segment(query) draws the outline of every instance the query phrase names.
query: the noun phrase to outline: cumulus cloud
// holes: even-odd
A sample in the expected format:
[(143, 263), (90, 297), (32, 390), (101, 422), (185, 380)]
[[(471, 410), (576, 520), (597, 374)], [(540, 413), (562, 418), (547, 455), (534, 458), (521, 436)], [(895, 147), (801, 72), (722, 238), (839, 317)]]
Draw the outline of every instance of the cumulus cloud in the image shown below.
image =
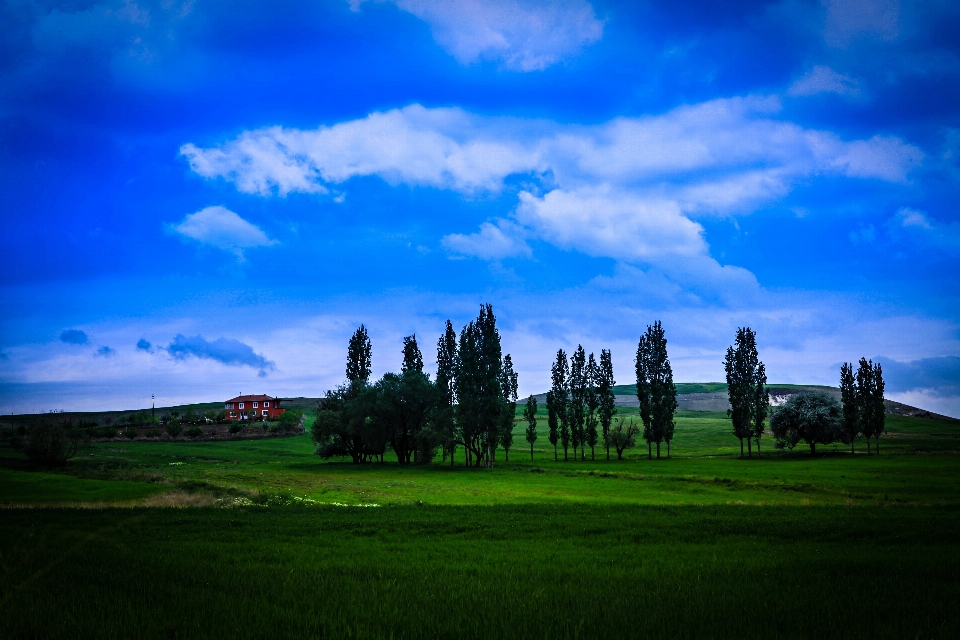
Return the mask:
[(81, 345), (88, 343), (88, 336), (84, 331), (75, 329), (69, 329), (62, 332), (59, 337), (60, 341), (68, 344)]
[[(435, 40), (461, 63), (468, 64), (484, 59), (501, 61), (506, 68), (521, 71), (541, 70), (576, 54), (584, 47), (601, 39), (604, 25), (596, 16), (592, 6), (584, 0), (390, 0), (397, 7), (427, 22), (431, 27)], [(348, 0), (356, 11), (364, 0)]]
[(860, 89), (858, 83), (850, 77), (840, 74), (826, 66), (817, 65), (808, 73), (794, 82), (787, 91), (788, 95), (795, 96), (808, 96), (823, 93), (835, 93), (847, 96), (854, 96), (860, 94)]
[(152, 346), (150, 342), (143, 338), (140, 338), (136, 344), (137, 351), (138, 350), (150, 352)]
[(212, 341), (208, 341), (201, 336), (186, 337), (179, 333), (170, 345), (166, 346), (166, 351), (174, 358), (178, 360), (184, 360), (190, 357), (213, 360), (226, 365), (237, 366), (247, 366), (258, 369), (258, 374), (262, 377), (266, 376), (266, 372), (275, 370), (275, 363), (265, 358), (262, 354), (258, 354), (248, 345), (239, 341), (222, 337)]
[(608, 186), (568, 191), (557, 189), (539, 197), (527, 192), (521, 192), (517, 216), (518, 220), (536, 230), (543, 239), (561, 248), (574, 249), (589, 255), (615, 258), (628, 262), (659, 262), (663, 257), (692, 256), (706, 254), (707, 246), (702, 236), (703, 228), (683, 215), (677, 202), (649, 200), (615, 192)]
[(893, 392), (923, 391), (936, 396), (960, 396), (960, 356), (941, 356), (902, 362), (880, 356), (874, 360), (882, 365), (884, 378), (887, 390)]
[(456, 256), (463, 256), (476, 257), (486, 260), (501, 260), (505, 258), (521, 256), (526, 257), (532, 256), (530, 248), (523, 239), (524, 230), (511, 222), (504, 220), (498, 220), (495, 225), (485, 221), (481, 224), (479, 232), (471, 234), (451, 234), (442, 238), (441, 244), (447, 251)]
[(220, 206), (210, 206), (192, 214), (187, 215), (183, 221), (176, 225), (171, 225), (172, 230), (184, 237), (234, 253), (239, 259), (243, 260), (243, 249), (274, 245), (278, 242), (270, 239), (259, 227), (248, 222), (232, 211)]
[(703, 256), (707, 251), (700, 226), (687, 216), (744, 213), (788, 193), (796, 182), (818, 175), (903, 181), (924, 157), (919, 149), (893, 136), (847, 141), (829, 132), (808, 129), (776, 117), (782, 105), (775, 97), (751, 97), (718, 100), (680, 107), (658, 116), (619, 118), (597, 125), (579, 126), (540, 120), (480, 116), (455, 108), (426, 109), (418, 104), (312, 130), (272, 128), (249, 131), (219, 147), (204, 149), (188, 143), (180, 149), (198, 175), (231, 180), (241, 191), (263, 195), (296, 191), (321, 193), (356, 176), (378, 176), (389, 183), (431, 186), (467, 194), (497, 193), (513, 175), (536, 185), (520, 192), (515, 217), (524, 228), (487, 222), (475, 234), (446, 236), (442, 243), (451, 253), (496, 259), (529, 254), (525, 236), (538, 237), (562, 247), (623, 260), (652, 262), (670, 255), (678, 257)]

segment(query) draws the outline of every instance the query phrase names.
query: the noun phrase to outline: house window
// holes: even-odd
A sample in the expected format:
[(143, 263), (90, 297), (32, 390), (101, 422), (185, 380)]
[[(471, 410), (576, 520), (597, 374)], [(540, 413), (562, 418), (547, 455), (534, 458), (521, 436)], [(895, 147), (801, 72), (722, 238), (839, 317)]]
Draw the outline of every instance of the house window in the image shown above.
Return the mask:
[(231, 411), (230, 414), (231, 417), (236, 417), (236, 415), (237, 415), (235, 411)]
[(240, 402), (242, 403), (239, 403), (239, 409), (244, 409), (244, 403)]
[(262, 413), (263, 416), (268, 416), (269, 412), (267, 410), (263, 410)]
[(263, 408), (269, 408), (270, 404), (269, 401), (265, 401), (263, 406), (265, 407)]
[(253, 402), (253, 408), (258, 408), (258, 402)]
[(234, 407), (233, 403), (226, 403), (225, 405), (225, 409), (233, 409)]

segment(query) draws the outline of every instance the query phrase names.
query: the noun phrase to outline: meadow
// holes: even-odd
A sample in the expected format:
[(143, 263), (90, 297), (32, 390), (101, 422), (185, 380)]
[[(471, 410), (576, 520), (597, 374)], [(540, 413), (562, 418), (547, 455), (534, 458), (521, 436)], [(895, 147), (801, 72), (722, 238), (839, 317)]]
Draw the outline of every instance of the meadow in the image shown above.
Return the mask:
[(519, 422), (508, 463), (500, 451), (495, 469), (469, 469), (437, 460), (421, 467), (320, 461), (308, 436), (217, 442), (104, 442), (83, 451), (62, 470), (33, 470), (19, 452), (0, 446), (0, 613), (5, 637), (264, 637), (762, 637), (766, 638), (825, 637), (951, 638), (960, 636), (960, 421), (890, 416), (879, 456), (837, 445), (812, 458), (804, 448), (782, 453), (765, 437), (759, 458), (743, 459), (723, 413), (680, 412), (671, 459), (648, 460), (645, 446), (632, 449), (623, 461), (608, 460), (598, 447), (594, 461), (556, 461), (542, 421), (533, 462)]

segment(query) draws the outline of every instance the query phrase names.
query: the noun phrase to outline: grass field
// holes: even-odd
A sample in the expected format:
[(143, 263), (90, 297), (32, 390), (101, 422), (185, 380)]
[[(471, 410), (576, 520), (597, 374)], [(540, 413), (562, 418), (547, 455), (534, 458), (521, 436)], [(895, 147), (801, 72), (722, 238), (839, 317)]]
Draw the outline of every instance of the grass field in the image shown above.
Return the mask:
[(415, 467), (327, 463), (314, 456), (308, 435), (244, 441), (181, 443), (120, 442), (95, 444), (60, 470), (33, 471), (18, 451), (0, 448), (0, 613), (5, 637), (289, 637), (833, 637), (960, 638), (960, 422), (890, 416), (879, 457), (858, 442), (856, 456), (841, 445), (811, 459), (806, 449), (780, 453), (764, 438), (761, 457), (742, 461), (725, 414), (679, 413), (671, 460), (647, 460), (645, 448), (632, 450), (626, 460), (569, 462), (557, 462), (542, 430), (532, 463), (520, 422), (508, 463), (500, 452), (495, 469), (465, 469), (440, 463)]

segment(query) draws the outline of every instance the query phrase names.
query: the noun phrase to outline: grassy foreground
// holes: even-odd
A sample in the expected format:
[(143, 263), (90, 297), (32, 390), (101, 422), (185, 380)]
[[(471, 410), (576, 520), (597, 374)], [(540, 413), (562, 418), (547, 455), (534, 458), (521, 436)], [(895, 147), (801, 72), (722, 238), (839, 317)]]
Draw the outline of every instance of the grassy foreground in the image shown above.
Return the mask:
[(532, 463), (519, 423), (511, 459), (488, 471), (445, 466), (354, 465), (319, 461), (306, 436), (250, 441), (181, 443), (117, 442), (96, 444), (61, 470), (33, 471), (18, 452), (0, 446), (0, 538), (0, 626), (3, 637), (580, 637), (795, 637), (960, 638), (960, 422), (890, 417), (881, 455), (850, 454), (841, 446), (813, 459), (803, 451), (775, 452), (765, 439), (761, 459), (743, 460), (723, 414), (680, 414), (672, 460), (647, 460), (645, 448), (617, 461), (555, 462), (543, 432)]

